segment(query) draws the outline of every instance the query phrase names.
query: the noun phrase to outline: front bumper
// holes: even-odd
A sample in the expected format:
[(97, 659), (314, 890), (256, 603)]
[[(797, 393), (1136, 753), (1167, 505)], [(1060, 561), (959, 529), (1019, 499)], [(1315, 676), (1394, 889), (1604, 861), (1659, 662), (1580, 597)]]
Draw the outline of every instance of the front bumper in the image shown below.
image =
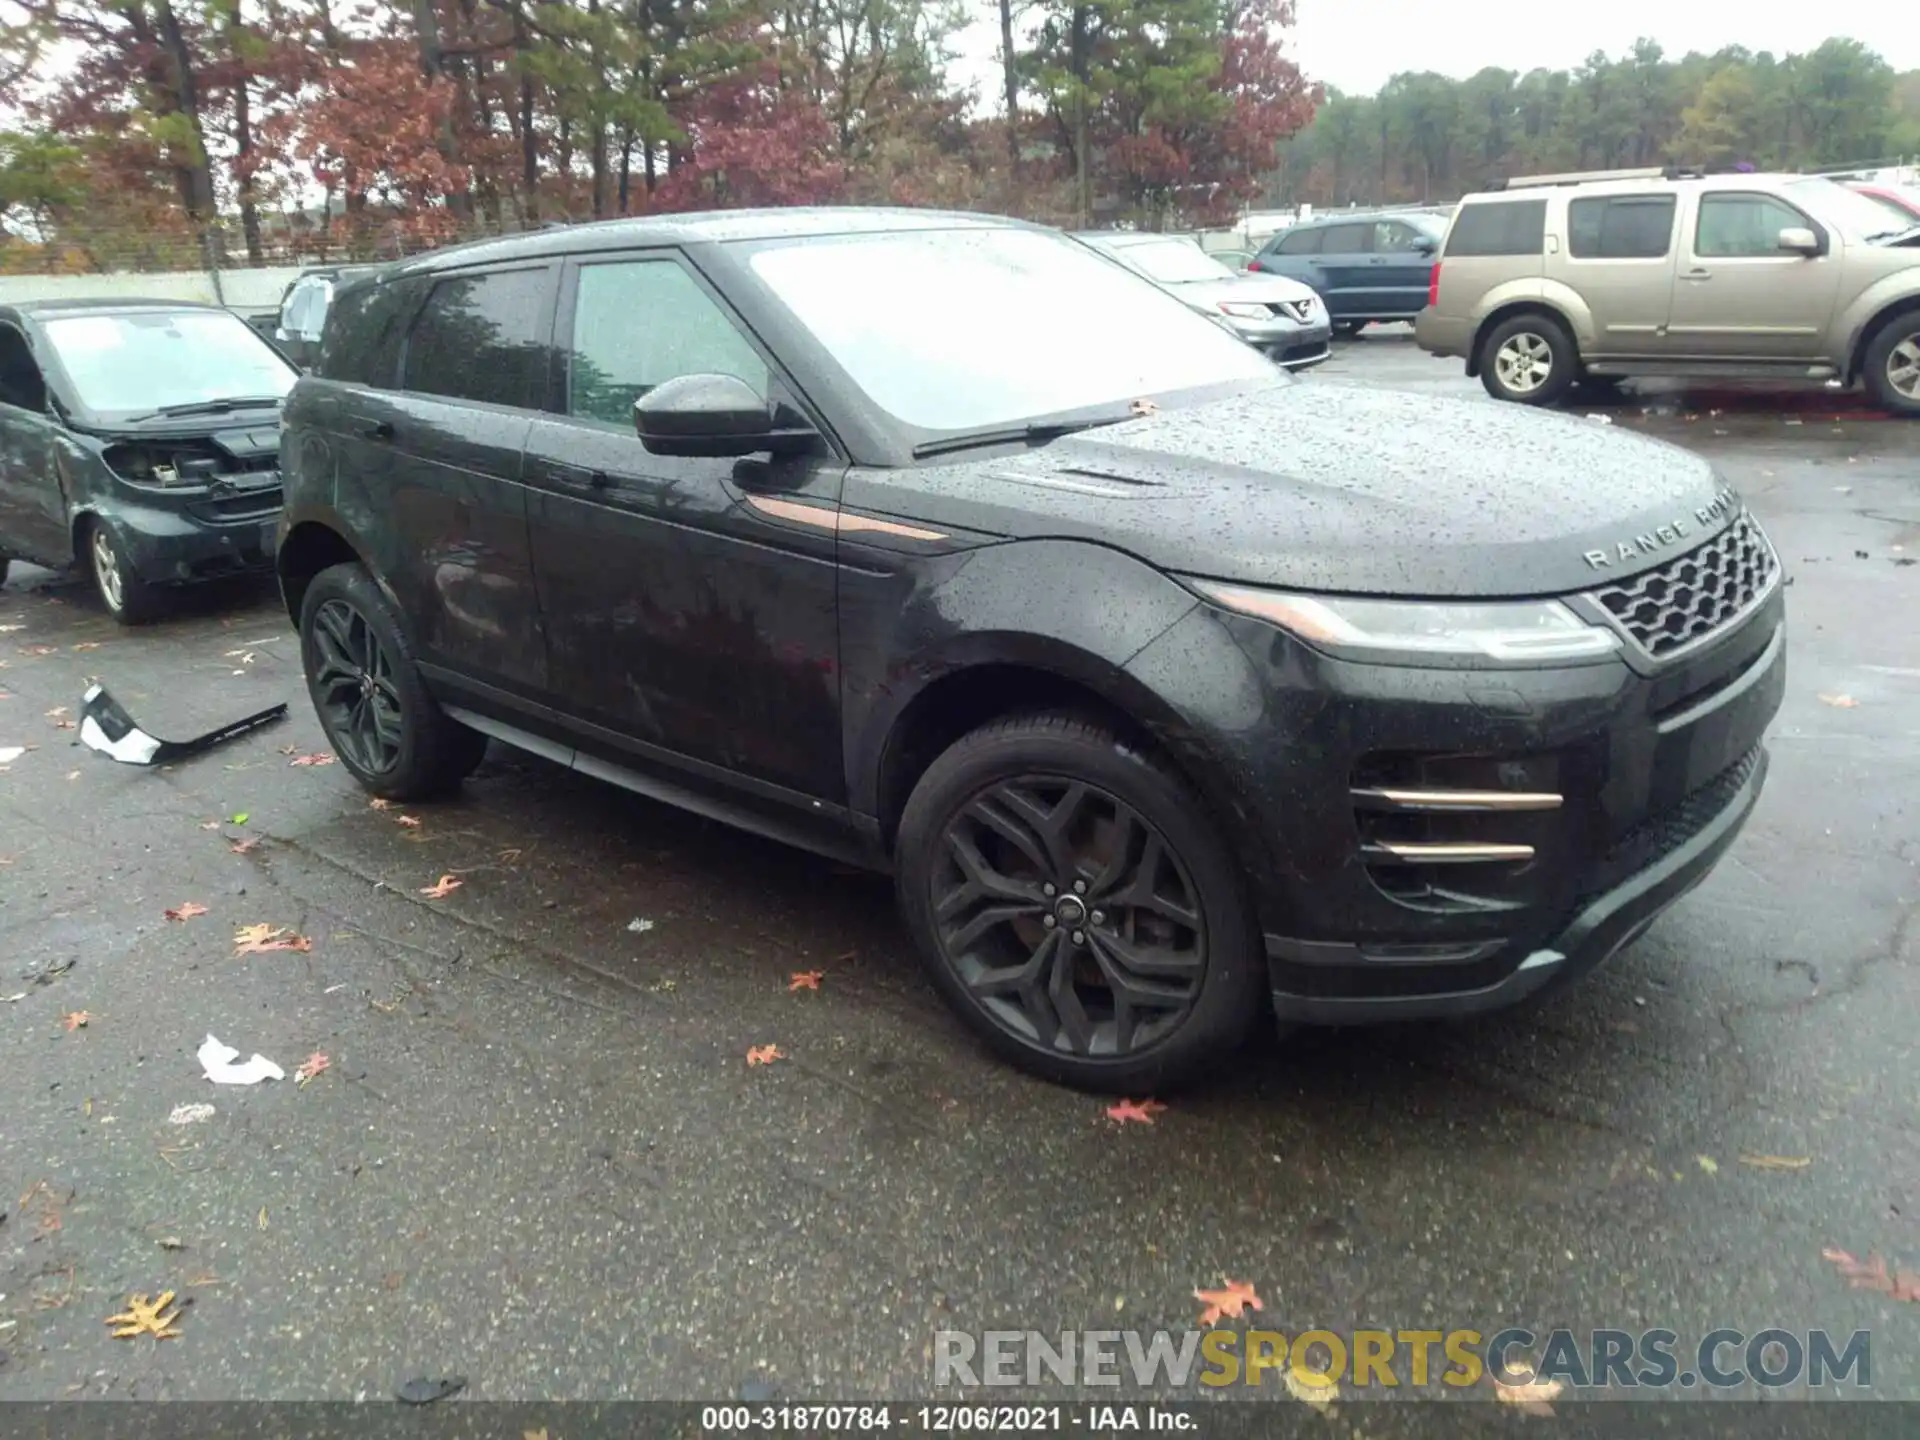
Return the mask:
[[(1718, 863), (1750, 813), (1766, 775), (1762, 736), (1784, 697), (1786, 651), (1782, 589), (1778, 587), (1727, 631), (1667, 662), (1638, 654), (1580, 665), (1492, 670), (1363, 664), (1332, 658), (1265, 624), (1203, 604), (1133, 660), (1127, 670), (1159, 695), (1184, 697), (1182, 723), (1158, 734), (1225, 824), (1252, 882), (1276, 1009), (1286, 1019), (1345, 1024), (1462, 1014), (1506, 1006), (1590, 970), (1632, 940)], [(1464, 790), (1496, 799), (1474, 811), (1409, 814), (1394, 797)], [(1490, 845), (1516, 858), (1458, 863), (1449, 846), (1483, 853)], [(1510, 807), (1498, 802), (1529, 797), (1553, 802)]]
[(1413, 321), (1415, 340), (1421, 350), (1442, 357), (1466, 357), (1472, 342), (1474, 326), (1468, 318), (1439, 314), (1431, 307), (1425, 307), (1416, 314)]
[(1307, 369), (1324, 362), (1330, 357), (1331, 323), (1304, 324), (1276, 317), (1270, 320), (1257, 320), (1239, 317), (1226, 317), (1236, 334), (1244, 341), (1289, 370)]
[(103, 510), (137, 575), (151, 584), (186, 584), (272, 570), (276, 550), (280, 493), (277, 484), (271, 488), (232, 494), (226, 497), (185, 497), (172, 504), (142, 503), (144, 497), (122, 500)]

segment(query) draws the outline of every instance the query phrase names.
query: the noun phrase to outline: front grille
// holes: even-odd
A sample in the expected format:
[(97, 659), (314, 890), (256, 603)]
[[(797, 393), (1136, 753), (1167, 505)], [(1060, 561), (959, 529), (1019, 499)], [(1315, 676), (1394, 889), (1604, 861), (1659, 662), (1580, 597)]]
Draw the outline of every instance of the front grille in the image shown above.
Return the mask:
[(1777, 574), (1779, 563), (1763, 532), (1750, 516), (1743, 514), (1734, 524), (1704, 544), (1647, 573), (1589, 592), (1620, 628), (1653, 657), (1665, 657), (1713, 634), (1747, 611), (1765, 594)]
[(1311, 317), (1312, 301), (1288, 301), (1286, 302), (1270, 302), (1269, 307), (1272, 312), (1304, 323)]

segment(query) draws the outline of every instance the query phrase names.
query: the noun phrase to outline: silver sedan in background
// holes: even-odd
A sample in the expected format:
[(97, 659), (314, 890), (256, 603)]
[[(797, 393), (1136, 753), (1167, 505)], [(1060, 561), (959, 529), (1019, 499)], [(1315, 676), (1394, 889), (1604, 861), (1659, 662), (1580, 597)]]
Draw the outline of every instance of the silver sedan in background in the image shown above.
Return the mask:
[(1289, 370), (1300, 371), (1324, 362), (1330, 355), (1331, 321), (1322, 299), (1307, 285), (1284, 277), (1236, 272), (1207, 254), (1196, 242), (1176, 236), (1146, 232), (1089, 232), (1076, 237), (1184, 301), (1191, 308), (1227, 325), (1241, 338)]

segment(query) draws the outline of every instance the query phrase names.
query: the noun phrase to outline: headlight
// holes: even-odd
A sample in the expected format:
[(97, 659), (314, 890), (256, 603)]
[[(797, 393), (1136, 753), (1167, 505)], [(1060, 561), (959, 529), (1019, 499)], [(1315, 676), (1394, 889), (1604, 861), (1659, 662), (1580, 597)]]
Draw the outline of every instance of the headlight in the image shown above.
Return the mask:
[(1218, 308), (1226, 315), (1242, 318), (1266, 319), (1271, 315), (1264, 303), (1227, 301), (1219, 303)]
[(1614, 632), (1587, 623), (1560, 601), (1428, 602), (1309, 596), (1219, 583), (1188, 580), (1194, 590), (1222, 607), (1272, 623), (1323, 649), (1363, 653), (1374, 659), (1393, 654), (1482, 657), (1504, 662), (1593, 658), (1615, 653), (1620, 644)]

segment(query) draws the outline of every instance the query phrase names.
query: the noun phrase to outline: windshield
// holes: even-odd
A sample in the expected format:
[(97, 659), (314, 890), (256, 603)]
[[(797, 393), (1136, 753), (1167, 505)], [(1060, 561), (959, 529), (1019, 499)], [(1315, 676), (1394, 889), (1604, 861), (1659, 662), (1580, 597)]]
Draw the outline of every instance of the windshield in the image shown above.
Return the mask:
[(1280, 382), (1280, 373), (1262, 355), (1164, 292), (1057, 233), (1016, 229), (982, 228), (840, 236), (805, 242), (773, 242), (751, 254), (751, 269), (810, 331), (874, 403), (908, 426), (935, 431), (984, 429), (1036, 417), (1208, 386)]
[(1176, 239), (1160, 239), (1112, 246), (1108, 251), (1159, 283), (1168, 284), (1214, 281), (1233, 276), (1233, 272), (1192, 243)]
[(1905, 230), (1915, 223), (1912, 217), (1897, 218), (1889, 214), (1871, 198), (1852, 189), (1821, 177), (1812, 177), (1787, 183), (1785, 190), (1795, 201), (1852, 238), (1861, 238)]
[(1864, 191), (1855, 191), (1861, 196), (1883, 212), (1883, 218), (1904, 229), (1920, 223), (1920, 197), (1906, 204), (1890, 195)]
[(215, 401), (283, 397), (298, 374), (273, 348), (237, 317), (222, 311), (154, 311), (105, 315), (78, 315), (44, 320), (44, 330), (78, 398), (88, 409), (100, 413), (148, 412)]

